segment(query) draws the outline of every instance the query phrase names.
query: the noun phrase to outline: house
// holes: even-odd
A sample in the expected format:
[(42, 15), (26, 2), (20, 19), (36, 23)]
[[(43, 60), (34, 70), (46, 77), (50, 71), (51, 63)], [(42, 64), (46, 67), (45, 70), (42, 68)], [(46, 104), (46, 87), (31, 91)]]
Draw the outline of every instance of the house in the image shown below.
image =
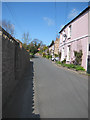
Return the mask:
[(55, 42), (54, 43), (54, 54), (57, 54), (58, 56), (59, 48), (59, 44), (60, 38), (56, 38)]
[(53, 56), (54, 54), (54, 42), (53, 40), (49, 47), (49, 54)]
[(79, 52), (81, 49), (83, 54), (82, 57), (81, 67), (82, 65), (85, 69), (86, 71), (88, 68), (88, 59), (90, 59), (90, 6), (88, 6), (85, 10), (80, 13), (80, 14), (67, 24), (63, 27), (59, 33), (60, 33), (60, 39), (59, 48), (59, 52), (61, 52), (61, 61), (63, 61), (66, 57), (66, 63), (70, 63), (75, 59), (74, 52), (75, 51)]

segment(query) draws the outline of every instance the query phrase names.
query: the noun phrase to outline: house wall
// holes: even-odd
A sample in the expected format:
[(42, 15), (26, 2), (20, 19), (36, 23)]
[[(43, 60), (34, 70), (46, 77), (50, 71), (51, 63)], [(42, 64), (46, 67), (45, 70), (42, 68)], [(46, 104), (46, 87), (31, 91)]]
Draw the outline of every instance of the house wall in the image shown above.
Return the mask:
[[(66, 27), (61, 33), (60, 36), (60, 44), (59, 51), (63, 52), (62, 51), (63, 47), (65, 52), (64, 58), (66, 56), (67, 58), (67, 48), (69, 44), (71, 49), (70, 52), (70, 59), (69, 64), (70, 62), (74, 57), (74, 51), (77, 51), (82, 50), (83, 54), (82, 59), (82, 64), (81, 64), (87, 71), (87, 57), (88, 51), (87, 53), (88, 41), (88, 11), (86, 12), (82, 15), (80, 16)], [(68, 38), (68, 29), (69, 25), (73, 26), (71, 28), (71, 36), (72, 37)], [(66, 42), (63, 42), (62, 35), (63, 35), (63, 31), (65, 31), (65, 33), (67, 36), (66, 40), (64, 41)]]
[(55, 41), (54, 48), (54, 54), (58, 54), (59, 48), (59, 41), (60, 41), (58, 37)]
[(54, 46), (53, 44), (50, 48), (49, 46), (49, 51), (50, 55), (53, 55), (54, 53)]

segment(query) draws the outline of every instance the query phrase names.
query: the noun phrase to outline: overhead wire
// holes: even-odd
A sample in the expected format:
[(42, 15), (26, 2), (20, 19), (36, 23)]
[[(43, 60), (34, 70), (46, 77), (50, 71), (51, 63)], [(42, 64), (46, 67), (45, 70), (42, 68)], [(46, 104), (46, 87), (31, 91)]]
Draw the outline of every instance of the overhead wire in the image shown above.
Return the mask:
[(23, 31), (23, 29), (19, 23), (17, 21), (15, 17), (15, 13), (14, 15), (10, 8), (10, 6), (8, 6), (8, 5), (5, 1), (5, 4), (8, 10), (16, 24), (20, 31)]
[(56, 36), (55, 34), (56, 38), (58, 36), (57, 23), (57, 7), (56, 2), (57, 4), (56, 0), (55, 1), (55, 32)]

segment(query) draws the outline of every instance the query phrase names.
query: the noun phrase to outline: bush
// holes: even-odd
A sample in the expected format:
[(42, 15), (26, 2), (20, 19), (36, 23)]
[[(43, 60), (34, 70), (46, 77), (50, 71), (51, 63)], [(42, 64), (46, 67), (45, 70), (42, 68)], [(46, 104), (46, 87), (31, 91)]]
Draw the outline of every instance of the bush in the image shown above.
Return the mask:
[(46, 54), (45, 53), (41, 54), (44, 56), (42, 57), (46, 57)]
[(85, 71), (85, 69), (81, 66), (77, 66), (76, 68), (77, 72), (78, 70)]
[(56, 61), (57, 64), (63, 64), (59, 61)]
[(47, 59), (52, 58), (52, 55), (46, 55), (46, 57)]
[(49, 55), (46, 55), (46, 58), (49, 59)]
[(60, 63), (65, 64), (66, 63), (66, 59), (65, 59)]
[(83, 54), (81, 49), (79, 52), (75, 51), (74, 50), (75, 60), (74, 64), (77, 65), (81, 65), (82, 60), (82, 56)]
[(53, 54), (56, 56), (54, 57), (59, 57), (59, 55), (57, 54)]
[(58, 64), (60, 64), (64, 67), (70, 68), (74, 69), (78, 71), (81, 70), (81, 71), (85, 71), (85, 70), (82, 66), (78, 65), (70, 64), (64, 64), (59, 61), (55, 62)]

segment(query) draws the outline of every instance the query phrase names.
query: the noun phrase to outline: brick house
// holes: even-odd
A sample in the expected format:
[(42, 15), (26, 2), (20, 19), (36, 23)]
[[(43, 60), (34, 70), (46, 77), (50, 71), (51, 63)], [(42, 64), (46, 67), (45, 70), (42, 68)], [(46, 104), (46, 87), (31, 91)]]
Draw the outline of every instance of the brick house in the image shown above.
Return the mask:
[(58, 38), (57, 37), (54, 43), (54, 54), (58, 54), (59, 50), (59, 43), (60, 39)]
[(63, 61), (66, 57), (66, 63), (71, 63), (74, 58), (75, 58), (74, 54), (74, 50), (75, 51), (79, 52), (81, 49), (83, 54), (82, 56), (82, 60), (81, 67), (82, 65), (85, 69), (86, 71), (87, 69), (88, 59), (90, 56), (90, 6), (88, 6), (85, 10), (80, 13), (80, 14), (67, 24), (63, 27), (59, 33), (60, 33), (60, 39), (59, 48), (59, 52), (61, 52), (61, 61)]

